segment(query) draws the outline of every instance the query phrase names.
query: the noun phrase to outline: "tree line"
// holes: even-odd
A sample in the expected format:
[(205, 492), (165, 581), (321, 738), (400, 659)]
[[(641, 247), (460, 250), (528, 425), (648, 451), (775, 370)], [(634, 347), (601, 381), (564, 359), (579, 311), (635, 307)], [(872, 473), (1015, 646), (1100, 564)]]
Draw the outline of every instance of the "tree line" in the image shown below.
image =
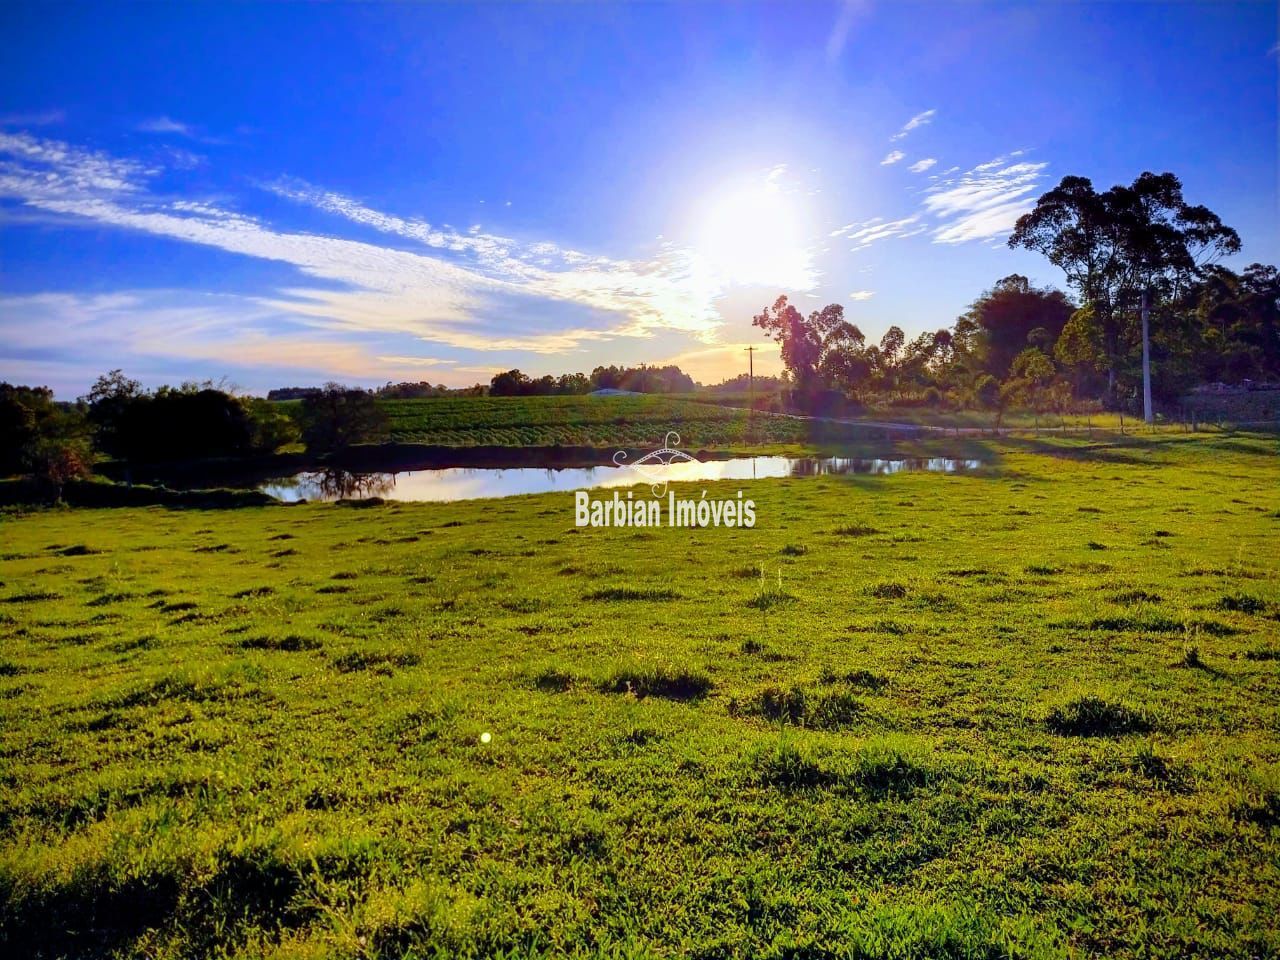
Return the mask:
[(699, 385), (676, 365), (624, 367), (611, 365), (596, 367), (589, 376), (582, 373), (564, 374), (557, 377), (547, 375), (534, 379), (515, 369), (499, 373), (492, 378), (489, 388), (490, 396), (581, 395), (602, 389), (615, 389), (641, 393), (670, 393), (693, 392)]
[[(1166, 403), (1204, 382), (1280, 381), (1280, 270), (1257, 262), (1237, 273), (1217, 261), (1240, 250), (1239, 236), (1207, 208), (1186, 203), (1179, 180), (1171, 174), (1144, 173), (1132, 183), (1098, 193), (1086, 178), (1067, 176), (1018, 220), (1008, 244), (1040, 253), (1064, 272), (1069, 292), (1034, 285), (1023, 275), (1006, 276), (980, 295), (952, 325), (908, 339), (897, 325), (872, 344), (836, 303), (804, 315), (782, 295), (752, 321), (779, 344), (786, 379), (756, 378), (759, 394), (778, 391), (792, 407), (814, 412), (872, 401), (995, 410), (998, 418), (1012, 405), (1055, 411), (1086, 408), (1131, 409), (1142, 385), (1140, 297), (1149, 297), (1154, 397)], [(580, 373), (532, 378), (515, 369), (496, 374), (489, 384), (460, 389), (404, 382), (369, 391), (337, 385), (272, 391), (267, 400), (241, 396), (211, 381), (147, 390), (117, 369), (103, 376), (76, 403), (57, 403), (48, 388), (0, 384), (0, 476), (28, 473), (58, 492), (67, 481), (85, 475), (97, 456), (138, 463), (265, 454), (301, 440), (311, 452), (333, 452), (386, 437), (389, 423), (379, 399), (451, 395), (523, 396), (584, 394), (601, 388), (650, 393), (693, 392), (698, 385), (677, 366), (598, 366), (588, 375)], [(753, 386), (740, 376), (713, 389), (734, 391)]]
[[(465, 387), (449, 387), (443, 384), (432, 384), (428, 381), (389, 383), (372, 391), (380, 399), (414, 399), (479, 396), (549, 396), (582, 395), (601, 389), (618, 389), (641, 393), (674, 393), (695, 391), (701, 386), (676, 365), (652, 366), (642, 365), (636, 367), (598, 366), (589, 374), (577, 373), (533, 377), (515, 368), (495, 374), (488, 385), (481, 384)], [(287, 387), (270, 390), (266, 398), (273, 401), (300, 400), (321, 392), (319, 387)]]
[(1090, 404), (1114, 410), (1130, 408), (1142, 387), (1140, 301), (1145, 290), (1149, 299), (1154, 395), (1166, 404), (1202, 382), (1280, 381), (1280, 274), (1275, 267), (1255, 263), (1238, 274), (1216, 261), (1241, 249), (1238, 235), (1207, 208), (1187, 203), (1177, 176), (1144, 172), (1132, 184), (1097, 193), (1087, 178), (1067, 176), (1017, 222), (1008, 246), (1038, 251), (1064, 272), (1071, 293), (1032, 285), (1024, 275), (1009, 275), (984, 292), (951, 327), (925, 333), (908, 342), (901, 328), (893, 326), (873, 345), (835, 303), (804, 316), (782, 295), (752, 321), (779, 344), (795, 406), (809, 409), (874, 399), (960, 408), (985, 407), (1001, 413), (1012, 404), (1057, 411)]
[(163, 386), (151, 392), (116, 369), (98, 378), (88, 393), (72, 403), (58, 403), (49, 389), (0, 383), (0, 477), (24, 474), (32, 478), (55, 500), (69, 481), (86, 478), (99, 457), (134, 465), (209, 458), (237, 458), (269, 454), (300, 440), (311, 453), (338, 453), (353, 444), (385, 438), (389, 420), (371, 392), (334, 383), (309, 391), (294, 408), (258, 398), (241, 396), (211, 382)]

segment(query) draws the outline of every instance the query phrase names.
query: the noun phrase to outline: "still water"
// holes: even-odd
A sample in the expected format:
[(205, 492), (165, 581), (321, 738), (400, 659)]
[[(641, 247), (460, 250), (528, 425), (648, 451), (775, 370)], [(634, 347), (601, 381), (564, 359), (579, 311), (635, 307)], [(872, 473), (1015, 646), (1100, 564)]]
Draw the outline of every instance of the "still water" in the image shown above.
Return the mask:
[(311, 471), (268, 481), (257, 488), (283, 501), (380, 498), (394, 500), (442, 502), (594, 488), (624, 487), (653, 482), (740, 480), (850, 474), (881, 475), (907, 471), (960, 472), (981, 467), (981, 460), (945, 458), (881, 459), (829, 457), (823, 458), (795, 458), (779, 456), (760, 456), (720, 460), (679, 462), (651, 469), (647, 478), (631, 467), (609, 465), (558, 469), (535, 467), (499, 468), (439, 468), (386, 473), (351, 473), (344, 471)]

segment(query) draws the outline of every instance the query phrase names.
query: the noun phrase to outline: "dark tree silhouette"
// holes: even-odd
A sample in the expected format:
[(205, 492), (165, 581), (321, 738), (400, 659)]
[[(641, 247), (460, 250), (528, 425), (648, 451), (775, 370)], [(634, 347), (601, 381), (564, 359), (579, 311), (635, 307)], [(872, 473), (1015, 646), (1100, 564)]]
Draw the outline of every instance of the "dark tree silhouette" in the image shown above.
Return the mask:
[(1204, 267), (1222, 256), (1240, 251), (1240, 237), (1207, 208), (1186, 203), (1180, 181), (1173, 173), (1155, 174), (1145, 171), (1129, 186), (1117, 185), (1099, 195), (1088, 178), (1069, 175), (1037, 201), (1035, 209), (1019, 218), (1007, 244), (1040, 252), (1062, 269), (1085, 305), (1093, 307), (1102, 335), (1111, 390), (1133, 325), (1138, 293), (1150, 288), (1161, 301), (1178, 296), (1199, 278)]
[(355, 444), (376, 441), (385, 437), (388, 429), (388, 418), (370, 392), (329, 382), (318, 393), (302, 398), (299, 417), (303, 440), (309, 450), (325, 452), (339, 452)]
[[(974, 346), (982, 353), (983, 370), (1003, 380), (1008, 374), (1014, 358), (1030, 345), (1050, 346), (1058, 337), (1072, 312), (1072, 306), (1064, 294), (1056, 289), (1033, 287), (1025, 276), (1015, 274), (1003, 278), (974, 302), (965, 316), (980, 341)], [(1034, 343), (1032, 337), (1039, 330), (1043, 330), (1048, 342)]]

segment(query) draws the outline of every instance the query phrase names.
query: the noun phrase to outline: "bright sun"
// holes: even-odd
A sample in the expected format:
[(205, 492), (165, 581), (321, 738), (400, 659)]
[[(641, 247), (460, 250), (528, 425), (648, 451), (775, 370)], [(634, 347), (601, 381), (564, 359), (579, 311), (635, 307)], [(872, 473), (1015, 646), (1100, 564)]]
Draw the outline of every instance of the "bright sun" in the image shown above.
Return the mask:
[(740, 182), (728, 185), (710, 196), (695, 225), (694, 249), (703, 267), (720, 286), (739, 285), (768, 286), (791, 291), (809, 289), (813, 282), (809, 253), (806, 248), (801, 213), (795, 199), (771, 179)]

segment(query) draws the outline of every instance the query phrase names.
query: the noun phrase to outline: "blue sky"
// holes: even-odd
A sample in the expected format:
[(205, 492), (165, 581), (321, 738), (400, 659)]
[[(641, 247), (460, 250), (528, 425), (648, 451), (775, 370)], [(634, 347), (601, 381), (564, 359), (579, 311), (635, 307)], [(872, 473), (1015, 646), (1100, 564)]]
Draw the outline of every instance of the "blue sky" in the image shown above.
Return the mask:
[(707, 383), (740, 371), (754, 313), (785, 291), (805, 310), (835, 301), (872, 338), (894, 323), (910, 334), (949, 325), (978, 293), (1012, 271), (1060, 285), (1061, 276), (1041, 258), (1003, 245), (1014, 219), (1065, 174), (1088, 175), (1100, 189), (1149, 169), (1179, 174), (1191, 201), (1207, 204), (1240, 232), (1245, 248), (1233, 264), (1280, 261), (1277, 147), (1277, 15), (1274, 3), (955, 3), (705, 4), (175, 5), (0, 5), (0, 315), (0, 380), (49, 384), (64, 398), (83, 393), (97, 374), (116, 366), (149, 384), (222, 377), (249, 391), (334, 379), (365, 385), (405, 379), (469, 385), (515, 365), (533, 374), (590, 369), (600, 363), (676, 362)]

